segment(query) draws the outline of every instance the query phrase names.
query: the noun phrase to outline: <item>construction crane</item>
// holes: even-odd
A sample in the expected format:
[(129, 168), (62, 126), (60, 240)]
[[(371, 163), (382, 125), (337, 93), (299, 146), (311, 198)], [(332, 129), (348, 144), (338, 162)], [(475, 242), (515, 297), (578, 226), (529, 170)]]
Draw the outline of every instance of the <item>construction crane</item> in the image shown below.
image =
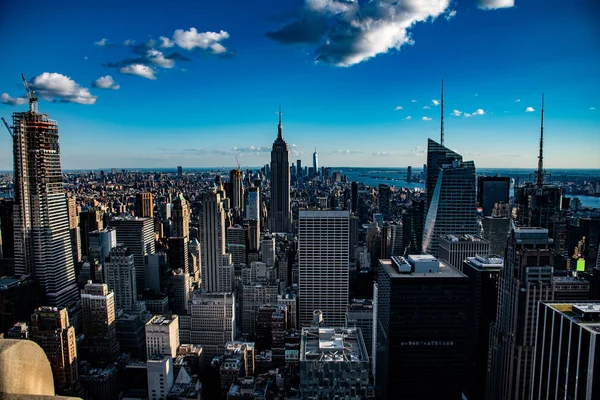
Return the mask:
[(12, 138), (13, 137), (14, 139), (14, 134), (12, 130), (4, 118), (3, 117), (1, 118), (8, 131)]
[(24, 75), (25, 74), (21, 74), (22, 80), (29, 99), (29, 111), (37, 113), (38, 112), (37, 105), (37, 100), (38, 100), (35, 96), (35, 91), (31, 90)]

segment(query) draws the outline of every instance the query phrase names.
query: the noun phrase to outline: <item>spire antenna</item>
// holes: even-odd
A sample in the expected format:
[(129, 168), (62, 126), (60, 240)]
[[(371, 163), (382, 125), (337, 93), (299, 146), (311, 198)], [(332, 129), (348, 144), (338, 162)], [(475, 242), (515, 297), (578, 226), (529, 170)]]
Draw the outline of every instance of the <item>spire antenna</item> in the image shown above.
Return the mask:
[(282, 116), (281, 105), (279, 105), (279, 109), (278, 113), (279, 115), (278, 132), (278, 139), (281, 139), (282, 141)]
[(542, 94), (542, 101), (540, 131), (540, 140), (539, 149), (538, 164), (538, 168), (536, 172), (536, 183), (538, 187), (542, 187), (544, 184), (544, 180), (546, 172), (543, 168), (543, 144), (544, 122), (544, 94)]
[(443, 80), (442, 78), (441, 85), (441, 132), (440, 143), (443, 147), (444, 145), (444, 87)]

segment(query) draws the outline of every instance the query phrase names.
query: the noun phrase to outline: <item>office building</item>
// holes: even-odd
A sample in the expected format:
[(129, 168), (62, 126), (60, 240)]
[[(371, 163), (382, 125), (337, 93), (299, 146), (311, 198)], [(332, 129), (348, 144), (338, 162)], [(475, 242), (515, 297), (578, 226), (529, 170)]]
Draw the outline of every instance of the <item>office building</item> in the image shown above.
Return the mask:
[(283, 362), (285, 358), (285, 334), (288, 329), (288, 318), (286, 305), (278, 304), (264, 304), (257, 308), (256, 317), (256, 333), (255, 338), (256, 348), (259, 352), (267, 350), (271, 351), (273, 361), (278, 362)]
[(148, 396), (148, 400), (161, 400), (166, 399), (169, 392), (173, 386), (174, 382), (173, 365), (172, 357), (164, 354), (153, 354), (149, 356), (146, 364), (147, 368)]
[(14, 259), (14, 217), (13, 219), (15, 200), (13, 199), (0, 199), (0, 258), (10, 259)]
[(318, 158), (318, 154), (315, 146), (315, 150), (313, 154), (313, 167), (314, 177), (319, 175), (319, 169)]
[(508, 204), (509, 198), (509, 194), (511, 183), (509, 177), (501, 177), (497, 176), (493, 177), (485, 176), (479, 176), (477, 179), (477, 205), (482, 208), (483, 216), (491, 216), (496, 203), (501, 203)]
[(278, 136), (273, 145), (271, 153), (271, 193), (269, 217), (269, 229), (273, 232), (287, 232), (291, 231), (292, 225), (292, 218), (290, 204), (290, 178), (289, 155), (287, 144), (283, 139), (282, 135), (281, 112), (279, 115)]
[(351, 185), (351, 206), (352, 214), (356, 214), (357, 210), (358, 202), (358, 182), (354, 181)]
[(531, 389), (531, 378), (534, 353), (537, 310), (537, 303), (541, 301), (551, 301), (553, 297), (553, 268), (554, 262), (553, 241), (548, 235), (548, 229), (527, 227), (513, 227), (507, 247), (504, 267), (499, 280), (497, 318), (490, 331), (490, 346), (486, 387), (486, 392), (489, 399), (513, 399), (529, 398)]
[(188, 303), (191, 297), (192, 291), (192, 284), (190, 276), (181, 269), (173, 270), (172, 285), (172, 291), (171, 295), (172, 301), (172, 308), (173, 312), (180, 315), (187, 314), (188, 307)]
[(111, 250), (117, 245), (116, 232), (114, 229), (109, 227), (109, 228), (89, 232), (88, 237), (88, 261), (92, 264), (96, 262), (103, 266)]
[(117, 342), (118, 340), (121, 352), (130, 354), (132, 359), (141, 361), (146, 360), (145, 325), (146, 320), (143, 319), (141, 314), (128, 314), (121, 311), (117, 312), (116, 327)]
[(301, 178), (303, 176), (302, 161), (299, 159), (298, 158), (296, 165), (297, 171), (296, 173), (298, 178)]
[(189, 238), (190, 209), (187, 201), (181, 193), (173, 200), (173, 205), (171, 214), (173, 226), (172, 227), (172, 237), (180, 237)]
[(31, 93), (28, 112), (14, 112), (12, 129), (14, 166), (14, 192), (15, 196), (14, 213), (14, 270), (16, 275), (31, 275), (37, 278), (45, 291), (47, 304), (53, 306), (64, 306), (78, 300), (79, 296), (74, 267), (67, 205), (63, 186), (57, 121), (50, 119), (48, 114), (38, 113), (37, 100)]
[(69, 233), (71, 241), (72, 253), (74, 266), (81, 260), (81, 248), (80, 235), (78, 223), (77, 204), (75, 196), (66, 198), (67, 204), (68, 217), (69, 225)]
[(331, 328), (311, 327), (302, 329), (300, 347), (300, 385), (299, 392), (301, 398), (341, 398), (353, 400), (366, 399), (369, 392), (369, 360), (360, 328)]
[(271, 267), (275, 266), (276, 257), (275, 248), (275, 239), (271, 234), (266, 234), (263, 238), (261, 242), (261, 256), (262, 262), (264, 262), (267, 266)]
[(590, 299), (590, 282), (580, 277), (568, 276), (554, 276), (552, 281), (553, 289), (553, 301), (558, 302), (564, 302), (568, 301), (573, 302), (578, 302), (585, 301)]
[(527, 398), (534, 400), (549, 399), (596, 399), (600, 397), (600, 303), (594, 302), (540, 302), (537, 323), (535, 346), (535, 354), (533, 364), (533, 380), (530, 393)]
[(278, 288), (277, 284), (273, 281), (258, 279), (250, 283), (242, 285), (242, 331), (245, 336), (252, 339), (255, 339), (255, 330), (257, 315), (259, 308), (265, 304), (274, 304), (277, 302)]
[(0, 333), (7, 334), (10, 329), (19, 321), (29, 321), (32, 310), (40, 306), (40, 302), (43, 297), (43, 291), (40, 287), (39, 282), (30, 276), (0, 276)]
[[(168, 240), (169, 249), (168, 247), (168, 265), (170, 269), (180, 269), (189, 274), (190, 273), (189, 262), (189, 242), (187, 237), (170, 237)], [(148, 287), (147, 283), (145, 287)]]
[(490, 325), (496, 321), (496, 317), (498, 294), (498, 282), (503, 266), (503, 258), (492, 255), (478, 255), (474, 257), (469, 257), (464, 260), (462, 271), (468, 278), (468, 327), (467, 331), (468, 335), (466, 354), (466, 373), (464, 383), (464, 393), (468, 399), (485, 399), (487, 364), (489, 348)]
[(220, 293), (216, 292), (208, 293), (195, 290), (189, 303), (189, 314), (179, 316), (180, 326), (180, 341), (183, 343), (190, 343), (202, 346), (208, 360), (215, 356), (220, 355), (226, 342), (234, 340), (236, 336), (235, 328), (236, 324), (235, 317), (235, 295), (231, 293)]
[(54, 386), (55, 390), (58, 395), (67, 395), (76, 394), (79, 387), (78, 378), (77, 352), (75, 334), (75, 329), (70, 325), (67, 310), (66, 308), (49, 307), (46, 306), (35, 309), (31, 315), (30, 335), (30, 339), (37, 343), (44, 351), (50, 363), (54, 380)]
[(372, 300), (364, 299), (354, 299), (350, 302), (346, 317), (345, 328), (360, 328), (362, 333), (367, 352), (370, 358), (372, 353), (373, 331), (373, 325), (374, 317)]
[(101, 230), (104, 228), (103, 217), (103, 212), (99, 209), (95, 207), (89, 207), (83, 210), (79, 213), (80, 243), (83, 258), (88, 256), (89, 244), (88, 240), (90, 232)]
[(412, 183), (412, 166), (408, 166), (407, 169), (406, 178), (406, 182), (410, 183), (411, 181)]
[(82, 358), (93, 363), (103, 365), (109, 364), (117, 359), (119, 355), (119, 344), (116, 337), (116, 321), (114, 293), (109, 292), (107, 284), (96, 284), (89, 282), (85, 286), (81, 293), (81, 298), (83, 322), (84, 342), (82, 348)]
[(176, 357), (178, 348), (180, 344), (179, 329), (179, 317), (174, 314), (172, 315), (155, 315), (145, 324), (146, 352), (149, 357), (158, 354), (165, 355), (171, 357)]
[(190, 275), (194, 282), (198, 282), (201, 278), (201, 264), (202, 260), (201, 245), (197, 238), (193, 238), (189, 243), (189, 255), (190, 255), (188, 264), (190, 269)]
[(144, 261), (145, 280), (147, 289), (149, 289), (155, 292), (161, 292), (160, 278), (162, 270), (167, 268), (167, 261), (166, 256), (163, 252), (159, 254), (150, 254), (145, 256)]
[(140, 217), (144, 217), (153, 218), (154, 214), (154, 206), (153, 197), (152, 193), (136, 193), (135, 212), (135, 216)]
[(233, 264), (235, 268), (240, 268), (242, 264), (246, 264), (246, 250), (247, 234), (247, 230), (243, 227), (239, 225), (235, 225), (227, 228), (226, 242), (227, 252), (231, 254)]
[[(389, 226), (389, 233), (390, 241), (388, 251), (389, 256), (402, 256), (405, 250), (403, 244), (404, 240), (403, 235), (403, 224), (399, 221), (394, 221)], [(363, 334), (364, 336), (364, 329)]]
[(470, 235), (458, 235), (450, 234), (448, 235), (444, 235), (439, 238), (439, 255), (438, 259), (447, 263), (462, 272), (463, 266), (463, 262), (469, 257), (474, 257), (479, 254), (484, 255), (490, 254), (490, 245), (488, 241), (478, 236)]
[(216, 192), (212, 192), (205, 195), (203, 201), (203, 210), (201, 220), (201, 227), (200, 232), (202, 248), (202, 261), (201, 265), (202, 285), (203, 290), (211, 292), (217, 292), (221, 291), (230, 292), (232, 291), (234, 269), (230, 255), (226, 251), (225, 212), (223, 204), (223, 200), (220, 193)]
[(111, 365), (104, 367), (98, 367), (84, 361), (80, 365), (80, 372), (79, 377), (84, 399), (105, 400), (112, 400), (119, 397), (120, 392), (117, 377), (118, 371), (116, 367)]
[(298, 244), (299, 266), (299, 316), (301, 325), (310, 325), (314, 310), (321, 310), (324, 315), (326, 326), (343, 326), (348, 305), (349, 287), (349, 211), (299, 210), (299, 240)]
[(439, 236), (453, 234), (475, 235), (479, 232), (477, 220), (475, 176), (475, 164), (471, 161), (463, 161), (461, 156), (434, 141), (429, 138), (428, 143), (427, 202), (426, 215), (423, 232), (422, 252), (437, 256), (439, 247)]
[(492, 212), (492, 216), (486, 216), (481, 220), (483, 229), (482, 234), (483, 238), (490, 242), (490, 253), (504, 256), (507, 241), (510, 228), (510, 206), (507, 204), (496, 204)]
[(231, 199), (232, 201), (231, 208), (233, 208), (238, 216), (243, 216), (244, 206), (244, 196), (243, 175), (239, 167), (238, 168), (230, 171), (230, 178), (231, 192), (232, 194)]
[(384, 184), (379, 184), (378, 196), (377, 200), (378, 204), (379, 213), (383, 214), (383, 217), (387, 220), (389, 220), (391, 213), (391, 200), (392, 192), (389, 186)]
[[(134, 263), (136, 276), (137, 292), (142, 293), (145, 288), (144, 259), (146, 255), (155, 253), (154, 229), (153, 219), (145, 218), (133, 217), (129, 215), (123, 215), (110, 219), (110, 226), (114, 228), (116, 232), (117, 243), (126, 246), (134, 257)], [(115, 290), (116, 297), (119, 298), (118, 294)]]
[(118, 245), (112, 249), (105, 261), (104, 271), (105, 281), (110, 291), (114, 293), (115, 305), (116, 309), (130, 312), (135, 310), (137, 301), (136, 286), (136, 272), (134, 256), (126, 246)]
[(380, 266), (373, 307), (377, 320), (374, 324), (374, 344), (375, 384), (381, 392), (382, 398), (423, 399), (460, 399), (464, 374), (467, 331), (468, 282), (465, 274), (429, 255), (411, 255), (407, 258), (393, 257), (389, 260), (379, 260)]

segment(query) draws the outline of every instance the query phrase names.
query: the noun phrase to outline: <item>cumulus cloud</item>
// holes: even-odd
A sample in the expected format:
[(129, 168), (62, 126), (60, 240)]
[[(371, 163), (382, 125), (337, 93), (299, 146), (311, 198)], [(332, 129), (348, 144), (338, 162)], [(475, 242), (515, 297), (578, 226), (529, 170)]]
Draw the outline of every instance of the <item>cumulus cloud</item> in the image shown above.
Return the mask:
[(466, 113), (463, 113), (464, 117), (467, 117), (468, 118), (472, 116), (472, 114), (468, 113), (464, 112)]
[(452, 115), (456, 116), (458, 116), (456, 117), (461, 116), (462, 112), (458, 110), (454, 109), (456, 110), (453, 110)]
[(51, 101), (70, 103), (88, 104), (95, 104), (97, 96), (92, 95), (88, 88), (82, 87), (69, 77), (58, 73), (53, 73), (45, 72), (34, 77), (31, 81), (30, 86), (38, 93), (40, 97), (46, 100)]
[(252, 146), (238, 147), (233, 147), (232, 149), (232, 153), (235, 154), (256, 153), (264, 153), (269, 152), (272, 150), (267, 146), (256, 146), (250, 145)]
[(591, 107), (588, 109), (592, 110), (595, 110), (595, 107)]
[(123, 44), (126, 46), (131, 46), (135, 45), (135, 40), (129, 39), (127, 40), (125, 40)]
[(491, 10), (491, 9), (510, 8), (514, 6), (515, 0), (478, 0), (478, 7), (482, 9)]
[(116, 83), (110, 75), (106, 75), (97, 79), (97, 80), (93, 82), (92, 86), (96, 88), (107, 89), (118, 90), (121, 86), (117, 84)]
[(423, 119), (421, 120), (426, 121), (431, 121), (432, 119), (432, 118), (425, 116), (421, 118)]
[(445, 17), (448, 21), (456, 16), (457, 12), (456, 10), (451, 10), (450, 12), (446, 13)]
[(221, 54), (227, 52), (227, 50), (220, 42), (225, 39), (229, 38), (229, 33), (222, 30), (219, 32), (198, 32), (196, 28), (193, 27), (186, 31), (178, 28), (174, 33), (173, 38), (173, 42), (183, 49), (190, 50), (197, 48), (205, 50), (209, 50), (214, 54)]
[(473, 115), (484, 115), (485, 113), (486, 112), (482, 109), (478, 109), (471, 114)]
[(170, 48), (174, 46), (174, 44), (172, 40), (166, 37), (162, 36), (159, 37), (159, 38), (161, 42), (160, 47), (163, 48)]
[(132, 64), (127, 66), (122, 67), (119, 71), (122, 73), (135, 75), (146, 78), (146, 79), (155, 80), (156, 78), (154, 74), (154, 70), (151, 68), (143, 64)]
[(424, 106), (423, 109), (431, 109), (431, 107), (429, 106)]
[(102, 39), (96, 42), (94, 42), (94, 45), (99, 46), (106, 46), (108, 43), (108, 39), (104, 38), (102, 38)]
[(165, 58), (164, 54), (160, 51), (153, 49), (149, 49), (147, 52), (147, 57), (150, 62), (163, 68), (174, 68), (175, 62), (171, 59)]
[(345, 0), (305, 0), (303, 9), (299, 17), (294, 21), (285, 25), (278, 30), (265, 33), (268, 37), (284, 44), (308, 43), (316, 46), (314, 53), (316, 61), (343, 67), (351, 66), (391, 50), (400, 50), (402, 46), (414, 44), (409, 31), (416, 23), (432, 20), (446, 12), (450, 4), (450, 0), (413, 0), (409, 3), (389, 0), (376, 0), (364, 2)]
[(520, 99), (516, 99), (515, 102), (517, 102), (517, 103), (521, 101)]
[(411, 100), (412, 103), (416, 103), (417, 101), (418, 100), (413, 100), (415, 99)]
[(412, 119), (412, 115), (411, 117), (410, 115), (405, 118), (407, 120), (411, 120)]
[(432, 102), (433, 105), (436, 106), (440, 105), (440, 101), (435, 99), (433, 99)]
[(17, 105), (22, 105), (26, 103), (27, 103), (28, 99), (25, 97), (18, 97), (14, 98), (12, 97), (7, 93), (2, 93), (2, 95), (0, 95), (0, 102), (4, 104), (16, 106)]
[(393, 109), (396, 111), (403, 110), (403, 107), (401, 106), (397, 106)]
[(531, 107), (527, 107), (525, 110), (525, 112), (534, 112), (535, 110), (534, 108), (530, 106)]

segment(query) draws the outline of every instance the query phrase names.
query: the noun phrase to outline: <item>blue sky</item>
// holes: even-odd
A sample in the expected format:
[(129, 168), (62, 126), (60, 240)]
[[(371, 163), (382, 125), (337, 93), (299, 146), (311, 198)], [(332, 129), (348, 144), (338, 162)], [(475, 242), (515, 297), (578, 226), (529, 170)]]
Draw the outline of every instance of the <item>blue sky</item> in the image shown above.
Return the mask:
[[(548, 168), (600, 168), (600, 4), (595, 0), (562, 1), (552, 0), (450, 0), (368, 1), (335, 0), (259, 1), (74, 1), (4, 0), (0, 17), (0, 95), (0, 114), (8, 119), (12, 112), (25, 110), (20, 73), (39, 91), (41, 109), (59, 122), (63, 168), (102, 168), (234, 166), (236, 154), (244, 167), (269, 163), (269, 151), (277, 131), (277, 107), (282, 104), (284, 137), (291, 149), (291, 162), (299, 158), (308, 166), (315, 145), (323, 166), (392, 166), (423, 165), (427, 137), (439, 138), (440, 80), (445, 82), (445, 144), (482, 167), (536, 167), (541, 92), (546, 96), (545, 162)], [(8, 133), (0, 134), (0, 170), (12, 169), (11, 141)]]

